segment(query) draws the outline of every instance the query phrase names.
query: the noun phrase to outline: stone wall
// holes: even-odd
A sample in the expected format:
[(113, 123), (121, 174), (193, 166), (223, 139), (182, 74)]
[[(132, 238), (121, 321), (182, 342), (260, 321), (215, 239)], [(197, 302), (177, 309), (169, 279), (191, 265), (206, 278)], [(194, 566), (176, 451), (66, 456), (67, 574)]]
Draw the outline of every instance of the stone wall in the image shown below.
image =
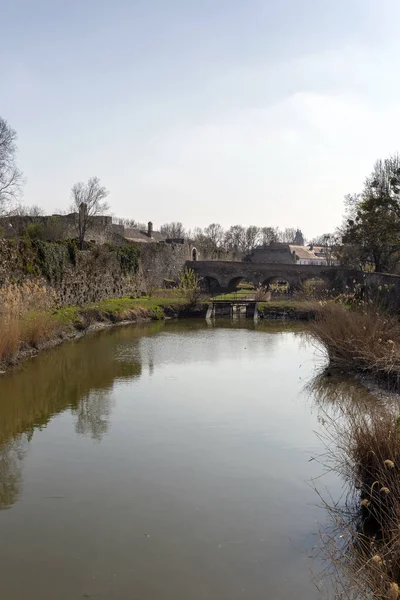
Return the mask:
[(126, 296), (138, 296), (164, 286), (166, 280), (178, 281), (179, 275), (190, 257), (191, 247), (188, 243), (180, 244), (168, 244), (164, 243), (116, 246), (109, 244), (93, 246), (90, 250), (79, 251), (75, 243), (69, 241), (59, 242), (30, 241), (28, 238), (19, 240), (0, 240), (0, 285), (6, 282), (15, 282), (22, 283), (29, 280), (41, 281), (55, 290), (60, 306), (78, 305), (110, 298)]
[[(72, 239), (77, 237), (78, 233), (77, 225), (78, 217), (77, 212), (66, 215), (38, 216), (13, 216), (0, 218), (0, 222), (1, 236), (8, 239), (23, 237), (30, 232), (32, 237), (42, 239), (47, 241)], [(108, 216), (93, 216), (85, 237), (88, 242), (92, 241), (98, 244), (111, 243), (118, 245), (122, 245), (126, 243), (124, 237), (124, 225), (117, 225), (112, 223), (112, 218)]]
[(21, 283), (33, 280), (44, 283), (55, 290), (60, 306), (78, 305), (126, 295), (136, 297), (145, 291), (145, 284), (139, 258), (139, 249), (133, 246), (117, 247), (107, 246), (95, 247), (91, 250), (79, 251), (74, 244), (63, 243), (31, 242), (25, 240), (0, 240), (0, 286), (6, 282)]
[(256, 286), (260, 284), (267, 285), (276, 279), (285, 280), (293, 287), (297, 287), (303, 282), (309, 279), (316, 278), (324, 279), (329, 287), (339, 290), (344, 289), (348, 283), (359, 278), (359, 273), (354, 270), (314, 265), (263, 263), (216, 261), (191, 262), (187, 261), (186, 266), (195, 270), (199, 277), (204, 280), (207, 284), (229, 289), (233, 287), (241, 280), (248, 280)]
[[(222, 249), (217, 249), (195, 244), (192, 243), (191, 248), (193, 253), (193, 247), (197, 250), (197, 260), (204, 261), (214, 260), (221, 261), (239, 261), (239, 262), (243, 260), (243, 253), (236, 251), (230, 251)], [(193, 257), (192, 253), (191, 260)]]
[(246, 259), (248, 262), (257, 263), (282, 264), (292, 264), (296, 262), (295, 258), (291, 253), (289, 245), (283, 244), (275, 244), (267, 247), (255, 249)]
[(156, 244), (139, 244), (141, 252), (141, 267), (145, 283), (149, 292), (153, 289), (164, 287), (164, 280), (172, 280), (177, 282), (180, 274), (184, 267), (187, 260), (191, 259), (191, 247), (188, 243), (180, 244), (173, 244), (160, 243)]

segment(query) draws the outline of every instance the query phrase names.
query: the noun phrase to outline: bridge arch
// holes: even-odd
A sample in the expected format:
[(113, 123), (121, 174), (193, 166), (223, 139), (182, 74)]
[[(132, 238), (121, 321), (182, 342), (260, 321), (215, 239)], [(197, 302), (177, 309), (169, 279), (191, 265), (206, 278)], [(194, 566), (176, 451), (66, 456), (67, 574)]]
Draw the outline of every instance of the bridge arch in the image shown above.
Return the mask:
[(262, 281), (262, 286), (273, 294), (278, 295), (287, 295), (292, 292), (293, 288), (297, 286), (297, 281), (293, 281), (293, 277), (289, 277), (285, 275), (281, 275), (277, 274), (277, 275), (270, 276)]
[(257, 286), (256, 285), (253, 280), (247, 276), (236, 276), (229, 280), (228, 285), (229, 286), (227, 286), (229, 290), (233, 290), (237, 289), (240, 283), (249, 283), (252, 288)]
[(360, 275), (357, 271), (334, 266), (310, 265), (267, 263), (257, 263), (233, 261), (211, 260), (207, 261), (199, 260), (199, 254), (196, 261), (187, 261), (186, 266), (191, 268), (209, 284), (214, 286), (219, 285), (223, 290), (243, 279), (252, 282), (256, 288), (260, 283), (268, 285), (272, 279), (286, 281), (295, 289), (299, 286), (300, 282), (312, 278), (322, 278), (327, 281), (327, 289), (341, 291), (345, 288), (346, 280), (360, 279)]
[(212, 275), (206, 275), (201, 277), (200, 278), (200, 285), (202, 289), (206, 291), (211, 291), (218, 290), (222, 287), (218, 278)]
[(331, 278), (327, 276), (323, 273), (319, 273), (321, 274), (315, 275), (303, 276), (299, 278), (299, 286), (302, 292), (307, 296), (315, 298), (321, 298), (325, 297), (330, 293), (334, 292), (334, 285)]

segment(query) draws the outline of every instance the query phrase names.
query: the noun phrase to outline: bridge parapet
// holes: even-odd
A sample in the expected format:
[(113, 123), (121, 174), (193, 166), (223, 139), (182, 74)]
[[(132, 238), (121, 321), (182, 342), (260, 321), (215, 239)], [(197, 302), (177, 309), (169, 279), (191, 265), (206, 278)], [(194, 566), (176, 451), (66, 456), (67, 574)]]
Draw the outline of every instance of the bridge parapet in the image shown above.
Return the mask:
[(242, 279), (248, 280), (256, 286), (260, 284), (267, 285), (271, 280), (278, 279), (284, 280), (294, 287), (298, 287), (305, 279), (320, 278), (326, 280), (328, 286), (340, 289), (354, 280), (361, 283), (363, 274), (355, 270), (341, 268), (336, 266), (307, 265), (264, 263), (253, 263), (226, 261), (187, 261), (186, 266), (193, 269), (200, 278), (214, 280), (220, 288), (228, 288)]

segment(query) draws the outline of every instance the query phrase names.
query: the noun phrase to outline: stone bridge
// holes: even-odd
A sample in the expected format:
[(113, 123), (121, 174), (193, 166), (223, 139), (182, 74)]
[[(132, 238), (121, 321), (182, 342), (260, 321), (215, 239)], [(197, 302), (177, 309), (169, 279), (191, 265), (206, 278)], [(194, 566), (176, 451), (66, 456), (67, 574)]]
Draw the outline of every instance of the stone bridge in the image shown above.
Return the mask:
[(362, 275), (359, 271), (336, 267), (309, 265), (266, 263), (255, 263), (220, 261), (187, 261), (186, 266), (193, 269), (198, 275), (209, 287), (232, 289), (243, 279), (249, 281), (257, 287), (260, 283), (267, 287), (272, 281), (282, 280), (287, 281), (292, 288), (296, 288), (303, 282), (309, 279), (318, 278), (326, 281), (328, 287), (343, 290), (346, 285), (350, 285), (355, 279), (358, 283), (362, 281)]

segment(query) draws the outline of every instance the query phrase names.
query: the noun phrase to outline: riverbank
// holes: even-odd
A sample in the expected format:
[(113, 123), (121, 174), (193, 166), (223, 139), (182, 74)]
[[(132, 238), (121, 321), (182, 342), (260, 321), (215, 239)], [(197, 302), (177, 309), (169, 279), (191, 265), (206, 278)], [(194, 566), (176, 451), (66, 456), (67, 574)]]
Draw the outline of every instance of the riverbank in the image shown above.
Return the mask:
[(258, 305), (259, 316), (264, 319), (279, 320), (314, 321), (320, 308), (320, 304), (316, 301), (304, 300), (280, 300), (274, 301), (272, 300), (267, 302), (259, 302)]
[[(205, 318), (210, 299), (206, 298), (201, 299), (193, 306), (184, 298), (173, 295), (166, 297), (115, 298), (80, 306), (72, 306), (55, 310), (51, 308), (51, 303), (43, 303), (43, 291), (39, 288), (34, 292), (37, 296), (33, 305), (20, 298), (16, 303), (17, 308), (4, 317), (0, 331), (0, 371), (4, 372), (27, 358), (35, 356), (40, 352), (69, 340), (80, 337), (91, 331), (117, 325), (141, 322), (147, 320), (158, 320), (168, 318), (185, 318), (192, 317)], [(318, 308), (318, 303), (306, 301), (279, 300), (259, 303), (259, 317), (268, 320), (287, 320), (310, 321), (314, 319)], [(32, 290), (28, 290), (27, 295), (32, 296)]]
[(353, 308), (342, 304), (332, 303), (327, 303), (320, 307), (315, 322), (311, 324), (310, 329), (315, 338), (325, 347), (330, 366), (342, 371), (365, 376), (375, 381), (384, 387), (394, 390), (400, 390), (400, 324), (397, 316), (391, 316), (385, 312), (380, 312), (376, 306), (370, 305)]
[(84, 306), (73, 306), (51, 311), (41, 311), (35, 310), (18, 316), (10, 315), (5, 317), (0, 333), (0, 372), (4, 372), (24, 360), (34, 356), (43, 351), (69, 340), (81, 337), (89, 332), (118, 325), (170, 318), (205, 317), (207, 310), (208, 302), (201, 302), (191, 307), (184, 298), (122, 298), (105, 300), (97, 303), (91, 303)]

